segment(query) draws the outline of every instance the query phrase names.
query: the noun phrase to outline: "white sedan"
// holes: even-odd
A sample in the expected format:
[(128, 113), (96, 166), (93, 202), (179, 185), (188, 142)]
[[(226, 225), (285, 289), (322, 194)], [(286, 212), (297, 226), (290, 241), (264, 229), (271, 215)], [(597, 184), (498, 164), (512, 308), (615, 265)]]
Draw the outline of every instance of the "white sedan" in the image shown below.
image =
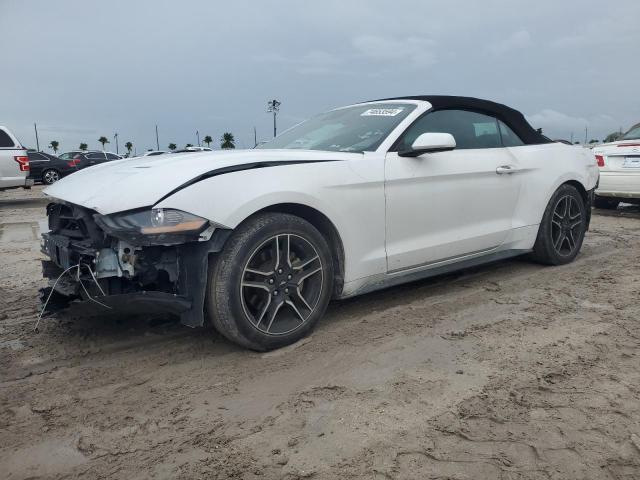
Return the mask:
[(43, 235), (42, 249), (50, 258), (43, 270), (57, 294), (76, 301), (92, 301), (97, 308), (139, 307), (177, 313), (185, 325), (201, 326), (208, 318), (221, 334), (243, 346), (263, 351), (292, 343), (307, 334), (322, 317), (331, 298), (344, 298), (450, 271), (528, 253), (543, 264), (558, 265), (572, 261), (579, 252), (590, 221), (590, 208), (599, 173), (591, 152), (552, 142), (535, 131), (518, 111), (494, 102), (464, 97), (426, 96), (397, 98), (357, 104), (329, 111), (293, 127), (259, 149), (181, 154), (111, 162), (78, 172), (54, 184), (44, 192), (53, 200), (48, 209), (50, 231)]
[(640, 123), (632, 127), (619, 141), (603, 144), (595, 147), (593, 151), (601, 174), (599, 187), (596, 192), (595, 204), (596, 208), (611, 209), (616, 209), (621, 201), (631, 203), (640, 203)]

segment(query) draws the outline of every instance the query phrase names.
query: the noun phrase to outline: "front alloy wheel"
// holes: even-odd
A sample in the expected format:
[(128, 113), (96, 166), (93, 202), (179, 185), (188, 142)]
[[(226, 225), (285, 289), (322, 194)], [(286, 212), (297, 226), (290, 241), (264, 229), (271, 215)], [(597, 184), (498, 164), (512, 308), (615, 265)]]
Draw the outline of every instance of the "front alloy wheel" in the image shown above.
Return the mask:
[(244, 312), (256, 329), (266, 334), (279, 335), (290, 333), (304, 324), (311, 316), (317, 306), (321, 296), (324, 272), (319, 253), (311, 243), (301, 236), (290, 234), (282, 234), (271, 237), (256, 249), (245, 266), (240, 287), (241, 300)]
[(264, 213), (251, 218), (241, 225), (226, 242), (224, 249), (210, 265), (207, 293), (207, 311), (216, 329), (230, 340), (255, 350), (268, 350), (292, 343), (308, 334), (325, 312), (333, 289), (333, 260), (326, 240), (314, 226), (300, 217), (281, 213)]

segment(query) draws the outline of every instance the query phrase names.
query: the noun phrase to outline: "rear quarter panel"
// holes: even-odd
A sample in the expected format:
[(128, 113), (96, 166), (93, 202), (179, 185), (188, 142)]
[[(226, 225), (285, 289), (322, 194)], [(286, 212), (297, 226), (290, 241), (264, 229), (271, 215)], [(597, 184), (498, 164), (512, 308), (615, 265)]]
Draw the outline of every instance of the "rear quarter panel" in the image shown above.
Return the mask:
[(596, 187), (599, 175), (599, 171), (592, 152), (581, 147), (567, 145), (559, 143), (548, 143), (550, 144), (531, 145), (509, 148), (523, 170), (522, 175), (521, 193), (514, 217), (514, 228), (539, 224), (550, 198), (561, 184), (571, 181), (577, 181), (588, 191)]

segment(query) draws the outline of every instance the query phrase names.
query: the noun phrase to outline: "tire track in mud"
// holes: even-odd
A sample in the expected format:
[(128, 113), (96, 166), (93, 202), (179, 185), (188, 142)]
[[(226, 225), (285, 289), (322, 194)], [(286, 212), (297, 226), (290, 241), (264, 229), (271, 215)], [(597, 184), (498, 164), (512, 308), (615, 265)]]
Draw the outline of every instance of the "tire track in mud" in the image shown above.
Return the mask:
[[(204, 331), (200, 334), (173, 326), (153, 328), (143, 322), (114, 324), (51, 320), (37, 337), (29, 337), (27, 324), (9, 323), (28, 312), (28, 295), (20, 296), (19, 305), (0, 326), (4, 334), (25, 342), (29, 348), (1, 355), (4, 373), (26, 372), (29, 362), (41, 369), (60, 361), (58, 368), (3, 386), (0, 401), (0, 466), (10, 455), (24, 458), (31, 474), (46, 472), (46, 455), (58, 452), (67, 460), (44, 476), (94, 477), (152, 475), (180, 478), (253, 478), (417, 478), (631, 478), (639, 472), (631, 441), (632, 427), (640, 423), (637, 410), (638, 361), (633, 319), (638, 318), (637, 271), (628, 268), (640, 259), (635, 224), (609, 224), (617, 218), (595, 219), (597, 234), (588, 237), (584, 252), (573, 265), (551, 269), (518, 261), (503, 262), (334, 304), (311, 340), (276, 356), (244, 352)], [(67, 450), (44, 449), (52, 439)]]

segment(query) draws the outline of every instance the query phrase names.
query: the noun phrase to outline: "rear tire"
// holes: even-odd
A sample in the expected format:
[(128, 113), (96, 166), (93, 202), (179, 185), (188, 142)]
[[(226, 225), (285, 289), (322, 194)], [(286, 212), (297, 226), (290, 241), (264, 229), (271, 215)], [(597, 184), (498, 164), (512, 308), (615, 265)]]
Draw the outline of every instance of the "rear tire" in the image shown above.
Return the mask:
[(601, 209), (616, 210), (620, 202), (619, 200), (612, 198), (595, 196), (594, 203), (594, 207)]
[(206, 306), (208, 316), (219, 333), (235, 343), (253, 350), (264, 351), (281, 347), (295, 342), (308, 334), (324, 314), (333, 290), (334, 264), (327, 241), (315, 227), (305, 220), (294, 215), (279, 213), (262, 213), (241, 224), (228, 240), (223, 250), (209, 266)]
[(557, 189), (546, 207), (539, 229), (537, 238), (534, 246), (533, 257), (538, 262), (549, 265), (560, 265), (572, 262), (579, 252), (586, 232), (588, 218), (584, 200), (576, 188), (568, 184), (564, 184)]
[(42, 180), (44, 184), (49, 185), (53, 184), (54, 183), (60, 179), (60, 174), (57, 170), (53, 169), (46, 169), (42, 174)]

